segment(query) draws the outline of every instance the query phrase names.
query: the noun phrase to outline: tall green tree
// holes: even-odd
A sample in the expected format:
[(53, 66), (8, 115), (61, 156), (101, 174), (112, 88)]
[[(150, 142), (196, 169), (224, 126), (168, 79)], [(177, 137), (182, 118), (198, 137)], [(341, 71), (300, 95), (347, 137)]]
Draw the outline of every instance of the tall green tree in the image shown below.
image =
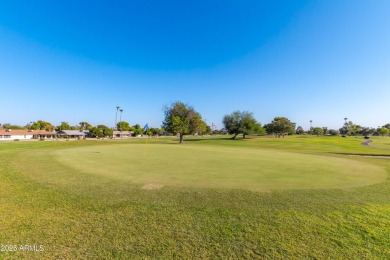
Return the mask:
[(182, 143), (183, 141), (184, 135), (193, 134), (197, 131), (202, 128), (203, 122), (201, 115), (191, 106), (187, 105), (180, 101), (173, 102), (170, 107), (165, 107), (164, 112), (165, 117), (162, 123), (162, 127), (167, 131), (173, 134), (179, 134), (179, 142)]
[(304, 129), (300, 126), (298, 126), (296, 130), (296, 134), (301, 135), (305, 133)]
[(113, 134), (113, 130), (108, 127), (104, 125), (97, 125), (96, 127), (92, 127), (90, 131), (91, 136), (96, 137), (105, 137), (112, 136)]
[(152, 134), (150, 135), (157, 136), (162, 134), (162, 130), (159, 128), (151, 128), (147, 130), (151, 132), (148, 132)]
[(295, 132), (295, 123), (291, 122), (288, 118), (284, 117), (275, 117), (273, 121), (265, 126), (267, 133), (276, 135), (278, 138), (283, 137), (287, 134), (294, 134)]
[(253, 116), (253, 113), (245, 111), (241, 112), (242, 111), (235, 111), (228, 115), (225, 115), (223, 119), (223, 123), (225, 127), (229, 134), (233, 134), (232, 140), (236, 138), (238, 134), (243, 134), (243, 138), (250, 134), (264, 134), (265, 132), (264, 128), (257, 122)]
[(361, 131), (362, 127), (359, 125), (354, 124), (352, 121), (346, 121), (343, 127), (339, 129), (340, 133), (344, 136), (351, 136), (356, 135)]
[(382, 127), (377, 129), (377, 133), (383, 137), (385, 135), (389, 134), (389, 129), (385, 128), (386, 127)]
[(99, 138), (104, 137), (103, 129), (96, 127), (92, 127), (90, 131), (90, 135), (93, 137)]
[(139, 124), (135, 124), (135, 125), (129, 128), (129, 132), (130, 131), (134, 132), (134, 136), (137, 136), (142, 135), (143, 131), (143, 130)]
[(331, 129), (327, 132), (331, 135), (334, 136), (339, 135), (340, 131), (339, 133), (339, 130), (333, 129)]
[(31, 124), (31, 129), (34, 130), (39, 130), (54, 131), (55, 127), (55, 126), (48, 122), (41, 120), (36, 121), (38, 122), (33, 122), (32, 126)]
[(129, 123), (124, 121), (121, 121), (117, 123), (117, 126), (116, 126), (119, 131), (129, 131), (130, 129), (131, 128)]
[(61, 122), (61, 125), (57, 126), (56, 129), (58, 131), (67, 130), (71, 130), (71, 127), (68, 122)]
[(91, 130), (92, 126), (92, 124), (91, 126), (88, 122), (84, 121), (81, 121), (83, 122), (79, 122), (79, 128), (81, 131), (84, 130)]
[(314, 127), (312, 131), (314, 135), (318, 136), (317, 137), (324, 134), (324, 129), (320, 127)]
[(366, 127), (362, 127), (361, 131), (360, 129), (360, 134), (364, 136), (365, 137), (367, 137), (375, 133), (376, 129), (375, 131), (375, 128)]

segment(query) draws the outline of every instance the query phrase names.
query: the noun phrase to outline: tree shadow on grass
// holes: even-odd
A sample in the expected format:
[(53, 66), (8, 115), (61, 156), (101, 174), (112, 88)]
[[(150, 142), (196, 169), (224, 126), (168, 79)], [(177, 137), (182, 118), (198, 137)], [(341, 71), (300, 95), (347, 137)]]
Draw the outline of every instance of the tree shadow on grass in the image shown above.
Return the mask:
[(202, 142), (202, 141), (206, 142), (210, 140), (211, 141), (217, 141), (221, 140), (226, 141), (243, 141), (256, 139), (259, 137), (255, 136), (252, 136), (244, 138), (240, 137), (237, 137), (234, 139), (233, 140), (231, 136), (227, 137), (218, 137), (212, 138), (194, 137), (188, 137), (188, 139), (184, 139), (184, 142)]
[(197, 137), (191, 138), (193, 137), (185, 139), (184, 138), (184, 142), (194, 142), (207, 141), (211, 140), (209, 141), (220, 140), (229, 140), (232, 138), (207, 138)]
[(335, 154), (351, 156), (355, 156), (368, 157), (387, 158), (389, 158), (390, 160), (390, 155), (388, 154), (371, 154), (355, 153), (333, 153)]

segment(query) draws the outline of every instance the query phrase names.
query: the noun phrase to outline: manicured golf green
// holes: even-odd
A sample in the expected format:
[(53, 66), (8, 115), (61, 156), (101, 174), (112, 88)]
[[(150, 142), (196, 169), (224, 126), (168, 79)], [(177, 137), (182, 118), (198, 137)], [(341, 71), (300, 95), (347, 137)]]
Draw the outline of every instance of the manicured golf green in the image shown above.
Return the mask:
[[(0, 259), (260, 259), (390, 259), (390, 150), (362, 146), (363, 138), (289, 136), (284, 138), (262, 137), (234, 140), (222, 137), (186, 138), (184, 144), (179, 145), (176, 138), (162, 138), (119, 140), (4, 142), (0, 144)], [(372, 144), (382, 148), (389, 147), (390, 138), (375, 137)]]
[(304, 154), (265, 149), (237, 148), (201, 146), (192, 144), (180, 145), (140, 144), (120, 144), (108, 146), (90, 146), (55, 151), (55, 159), (62, 163), (84, 173), (100, 175), (109, 178), (115, 178), (149, 186), (161, 187), (167, 185), (186, 187), (231, 188), (258, 191), (266, 191), (290, 189), (305, 189), (348, 188), (369, 185), (382, 182), (387, 178), (387, 173), (383, 168), (369, 163), (356, 161), (350, 159), (319, 155)]

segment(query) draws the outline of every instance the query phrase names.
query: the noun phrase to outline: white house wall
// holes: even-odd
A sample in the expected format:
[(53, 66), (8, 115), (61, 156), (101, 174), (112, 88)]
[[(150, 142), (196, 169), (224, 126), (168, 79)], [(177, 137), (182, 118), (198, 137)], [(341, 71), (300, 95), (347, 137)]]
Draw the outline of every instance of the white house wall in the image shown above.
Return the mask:
[(0, 141), (15, 140), (15, 139), (24, 140), (33, 139), (33, 135), (0, 135)]

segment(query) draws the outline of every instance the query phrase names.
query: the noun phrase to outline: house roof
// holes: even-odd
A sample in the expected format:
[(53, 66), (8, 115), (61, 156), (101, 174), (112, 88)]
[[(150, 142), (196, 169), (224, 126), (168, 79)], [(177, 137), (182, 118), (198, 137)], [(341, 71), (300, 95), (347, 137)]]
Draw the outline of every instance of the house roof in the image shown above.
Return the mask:
[(56, 132), (61, 135), (68, 135), (73, 136), (71, 135), (76, 136), (82, 136), (86, 135), (85, 132), (77, 130), (64, 130)]
[(113, 131), (113, 134), (116, 135), (130, 135), (134, 133), (133, 131)]
[(51, 135), (56, 133), (54, 132), (53, 132), (42, 130), (19, 130), (9, 129), (11, 130), (0, 129), (0, 135)]

